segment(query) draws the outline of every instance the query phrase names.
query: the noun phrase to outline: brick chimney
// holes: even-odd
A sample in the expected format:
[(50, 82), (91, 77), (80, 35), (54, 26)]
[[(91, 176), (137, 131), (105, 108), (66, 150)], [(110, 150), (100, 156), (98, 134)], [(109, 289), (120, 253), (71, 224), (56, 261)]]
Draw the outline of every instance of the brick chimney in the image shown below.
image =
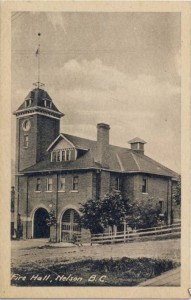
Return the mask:
[(107, 124), (103, 123), (99, 123), (98, 125), (97, 123), (97, 162), (98, 162), (103, 166), (107, 167), (108, 164), (107, 159), (109, 144), (109, 134), (110, 126)]

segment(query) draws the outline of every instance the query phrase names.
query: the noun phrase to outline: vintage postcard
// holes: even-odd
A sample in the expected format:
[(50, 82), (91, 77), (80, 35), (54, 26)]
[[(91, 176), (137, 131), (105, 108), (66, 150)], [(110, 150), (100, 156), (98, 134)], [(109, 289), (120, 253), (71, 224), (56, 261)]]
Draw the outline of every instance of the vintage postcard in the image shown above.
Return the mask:
[(190, 285), (190, 221), (190, 107), (190, 3), (176, 2), (53, 2), (34, 2), (16, 1), (1, 3), (1, 70), (3, 74), (1, 84), (1, 130), (3, 139), (1, 161), (2, 168), (1, 179), (1, 226), (2, 230), (1, 261), (2, 267), (0, 297), (10, 298), (188, 298)]

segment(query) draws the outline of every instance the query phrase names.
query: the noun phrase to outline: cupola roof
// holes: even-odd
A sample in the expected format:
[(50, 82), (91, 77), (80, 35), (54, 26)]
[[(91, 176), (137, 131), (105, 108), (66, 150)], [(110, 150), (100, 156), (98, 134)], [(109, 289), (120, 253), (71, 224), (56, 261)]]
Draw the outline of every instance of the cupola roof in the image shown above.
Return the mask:
[(146, 144), (146, 141), (145, 141), (138, 137), (136, 137), (131, 140), (127, 142), (130, 144), (139, 143)]

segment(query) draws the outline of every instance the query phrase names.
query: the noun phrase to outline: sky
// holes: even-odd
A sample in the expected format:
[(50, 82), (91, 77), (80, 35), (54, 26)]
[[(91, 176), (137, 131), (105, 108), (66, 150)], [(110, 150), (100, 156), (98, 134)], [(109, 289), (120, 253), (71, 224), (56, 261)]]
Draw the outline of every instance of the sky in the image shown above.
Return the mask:
[[(180, 13), (134, 13), (124, 12), (120, 13), (68, 12), (20, 12), (12, 14), (12, 111), (16, 110), (30, 91), (34, 88), (33, 83), (37, 81), (37, 58), (35, 54), (40, 41), (40, 81), (45, 84), (44, 88), (48, 93), (59, 110), (65, 114), (61, 121), (61, 132), (67, 133), (96, 140), (96, 123), (103, 122), (110, 125), (110, 143), (129, 148), (128, 141), (135, 137), (140, 137), (146, 141), (145, 154), (175, 171), (180, 173), (180, 133), (181, 121), (180, 117), (181, 101), (181, 40)], [(15, 157), (15, 115), (12, 119), (12, 157)], [(39, 39), (38, 32), (42, 33)]]

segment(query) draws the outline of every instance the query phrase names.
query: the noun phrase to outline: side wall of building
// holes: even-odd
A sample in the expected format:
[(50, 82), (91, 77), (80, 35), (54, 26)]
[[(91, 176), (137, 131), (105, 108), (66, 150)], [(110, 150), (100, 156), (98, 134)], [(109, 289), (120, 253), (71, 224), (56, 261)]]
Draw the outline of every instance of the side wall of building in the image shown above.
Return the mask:
[[(48, 212), (53, 211), (57, 217), (57, 224), (55, 240), (60, 241), (61, 237), (61, 223), (64, 212), (68, 209), (74, 209), (79, 213), (80, 204), (85, 202), (91, 198), (103, 197), (107, 193), (116, 188), (116, 179), (120, 176), (120, 189), (124, 197), (128, 199), (132, 202), (142, 202), (144, 203), (150, 200), (156, 205), (162, 204), (162, 212), (167, 213), (169, 222), (171, 222), (172, 201), (171, 196), (171, 185), (169, 180), (163, 177), (138, 174), (127, 175), (116, 173), (112, 173), (104, 171), (100, 172), (92, 171), (80, 171), (76, 172), (63, 172), (58, 174), (45, 174), (29, 176), (19, 176), (19, 211), (23, 225), (23, 238), (32, 238), (34, 229), (34, 219), (35, 211), (39, 208), (45, 208)], [(65, 180), (65, 191), (59, 191), (59, 176), (61, 173)], [(52, 178), (52, 191), (47, 191), (47, 177)], [(78, 189), (73, 191), (73, 178), (77, 176), (78, 178)], [(146, 179), (147, 185), (146, 192), (142, 192), (143, 179)], [(36, 191), (37, 178), (41, 179), (40, 191)]]
[[(136, 174), (132, 175), (128, 175), (124, 177), (123, 184), (123, 195), (127, 198), (132, 202), (140, 202), (144, 203), (148, 201), (148, 200), (155, 205), (161, 208), (161, 213), (166, 214), (168, 219), (168, 223), (171, 223), (172, 219), (172, 193), (171, 180), (165, 177), (155, 175), (145, 174)], [(143, 179), (146, 183), (146, 191), (143, 192), (143, 184), (144, 186)]]

